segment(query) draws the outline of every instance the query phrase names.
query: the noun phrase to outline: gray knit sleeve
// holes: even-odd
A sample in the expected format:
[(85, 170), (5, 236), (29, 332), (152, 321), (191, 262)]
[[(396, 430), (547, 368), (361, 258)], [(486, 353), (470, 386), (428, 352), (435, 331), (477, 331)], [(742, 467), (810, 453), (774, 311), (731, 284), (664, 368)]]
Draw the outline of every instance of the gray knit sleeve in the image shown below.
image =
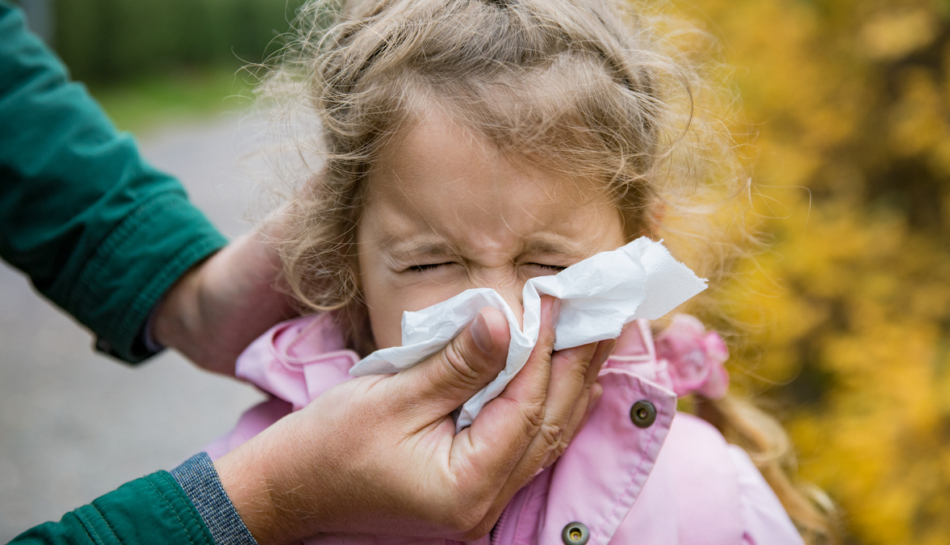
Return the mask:
[(247, 528), (224, 490), (217, 473), (209, 457), (204, 451), (192, 457), (170, 472), (194, 505), (218, 545), (257, 545), (256, 541)]

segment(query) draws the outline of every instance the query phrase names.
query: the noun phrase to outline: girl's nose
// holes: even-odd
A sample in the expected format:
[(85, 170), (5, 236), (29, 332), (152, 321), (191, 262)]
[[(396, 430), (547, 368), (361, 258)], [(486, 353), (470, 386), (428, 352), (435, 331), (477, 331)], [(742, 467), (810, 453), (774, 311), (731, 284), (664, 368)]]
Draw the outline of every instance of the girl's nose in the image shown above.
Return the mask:
[(520, 282), (513, 285), (509, 284), (504, 286), (490, 286), (498, 292), (511, 309), (518, 322), (519, 326), (523, 329), (523, 310), (522, 291), (525, 284)]
[(518, 322), (519, 327), (523, 328), (523, 311), (522, 292), (526, 281), (517, 277), (514, 271), (505, 269), (479, 271), (482, 273), (472, 277), (473, 281), (471, 287), (494, 289), (507, 303)]

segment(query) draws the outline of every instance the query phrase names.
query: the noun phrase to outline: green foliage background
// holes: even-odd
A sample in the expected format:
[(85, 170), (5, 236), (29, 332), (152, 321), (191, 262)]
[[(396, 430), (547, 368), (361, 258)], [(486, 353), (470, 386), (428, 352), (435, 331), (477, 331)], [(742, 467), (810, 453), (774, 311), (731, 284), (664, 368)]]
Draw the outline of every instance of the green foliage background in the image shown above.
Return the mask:
[(287, 30), (301, 0), (57, 0), (55, 4), (55, 47), (76, 78), (100, 83), (165, 72), (174, 69), (202, 67), (217, 65), (240, 66), (246, 62), (259, 62), (282, 45), (279, 36)]
[[(798, 449), (801, 476), (826, 490), (841, 507), (847, 544), (950, 544), (950, 233), (950, 5), (941, 0), (693, 0), (663, 7), (680, 11), (722, 42), (722, 59), (736, 68), (734, 81), (742, 98), (742, 117), (754, 129), (744, 143), (754, 149), (757, 213), (751, 221), (767, 236), (771, 246), (753, 263), (746, 264), (725, 296), (737, 319), (752, 326), (749, 341), (730, 363), (738, 390), (756, 395), (781, 416)], [(60, 0), (57, 4), (56, 48), (79, 79), (103, 81), (166, 73), (186, 67), (236, 66), (239, 60), (257, 62), (276, 46), (271, 41), (287, 28), (297, 3), (277, 0)]]

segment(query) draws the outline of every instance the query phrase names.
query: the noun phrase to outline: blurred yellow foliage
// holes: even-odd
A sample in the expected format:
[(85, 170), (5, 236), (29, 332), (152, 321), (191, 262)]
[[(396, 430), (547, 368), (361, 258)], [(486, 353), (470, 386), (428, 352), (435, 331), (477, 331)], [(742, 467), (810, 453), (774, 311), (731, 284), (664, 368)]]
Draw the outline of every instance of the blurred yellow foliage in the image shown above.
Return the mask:
[(936, 0), (694, 0), (678, 7), (722, 41), (724, 61), (739, 68), (735, 77), (743, 102), (743, 118), (753, 125), (751, 143), (758, 152), (754, 179), (761, 194), (756, 205), (761, 228), (770, 240), (768, 251), (742, 269), (724, 296), (737, 319), (752, 326), (749, 342), (731, 362), (738, 390), (757, 394), (781, 416), (798, 449), (801, 476), (823, 488), (841, 506), (847, 544), (950, 544), (950, 230), (950, 4)]

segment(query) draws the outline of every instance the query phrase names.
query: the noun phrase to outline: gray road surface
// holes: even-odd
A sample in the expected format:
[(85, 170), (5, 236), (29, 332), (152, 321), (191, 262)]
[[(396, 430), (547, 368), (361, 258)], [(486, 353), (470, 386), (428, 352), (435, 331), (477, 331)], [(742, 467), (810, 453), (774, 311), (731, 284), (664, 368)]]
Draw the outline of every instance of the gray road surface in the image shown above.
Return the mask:
[[(92, 353), (90, 335), (36, 294), (22, 275), (0, 263), (0, 543), (6, 543), (22, 530), (59, 516), (128, 481), (159, 469), (170, 469), (230, 428), (241, 411), (264, 398), (248, 386), (199, 371), (175, 354), (167, 353), (136, 369)], [(241, 124), (231, 115), (200, 124), (170, 127), (147, 136), (142, 143), (145, 154), (155, 164), (181, 177), (194, 200), (229, 237), (249, 228), (243, 219), (251, 189), (235, 168)]]

